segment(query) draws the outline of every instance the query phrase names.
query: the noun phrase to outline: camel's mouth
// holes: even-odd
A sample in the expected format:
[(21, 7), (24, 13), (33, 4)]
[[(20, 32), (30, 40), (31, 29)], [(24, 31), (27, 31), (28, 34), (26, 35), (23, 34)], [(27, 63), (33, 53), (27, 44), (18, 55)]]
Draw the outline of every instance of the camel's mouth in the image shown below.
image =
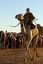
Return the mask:
[(23, 14), (19, 14), (14, 17), (20, 21), (24, 20)]

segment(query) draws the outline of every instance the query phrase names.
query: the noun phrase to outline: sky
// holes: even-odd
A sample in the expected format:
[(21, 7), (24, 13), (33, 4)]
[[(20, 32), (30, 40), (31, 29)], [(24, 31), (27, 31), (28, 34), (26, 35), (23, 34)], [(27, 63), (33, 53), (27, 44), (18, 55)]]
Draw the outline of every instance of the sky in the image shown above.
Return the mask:
[(13, 26), (17, 25), (19, 21), (16, 19), (15, 18), (16, 15), (20, 13), (25, 14), (26, 12), (26, 8), (30, 8), (30, 10), (36, 18), (38, 18), (38, 20), (36, 22), (36, 23), (41, 25), (42, 27), (43, 25), (43, 0), (0, 0), (0, 32), (2, 29), (5, 33), (6, 29), (8, 32), (14, 32), (19, 33), (21, 30), (20, 25), (16, 26), (18, 27), (10, 27), (10, 25), (14, 25)]

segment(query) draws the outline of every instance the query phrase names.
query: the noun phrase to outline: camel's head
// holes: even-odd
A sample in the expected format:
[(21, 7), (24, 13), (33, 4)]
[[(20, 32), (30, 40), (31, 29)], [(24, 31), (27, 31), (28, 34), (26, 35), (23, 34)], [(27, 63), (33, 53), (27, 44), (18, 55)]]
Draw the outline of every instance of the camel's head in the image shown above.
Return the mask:
[(20, 21), (23, 21), (24, 19), (23, 14), (19, 14), (14, 17)]

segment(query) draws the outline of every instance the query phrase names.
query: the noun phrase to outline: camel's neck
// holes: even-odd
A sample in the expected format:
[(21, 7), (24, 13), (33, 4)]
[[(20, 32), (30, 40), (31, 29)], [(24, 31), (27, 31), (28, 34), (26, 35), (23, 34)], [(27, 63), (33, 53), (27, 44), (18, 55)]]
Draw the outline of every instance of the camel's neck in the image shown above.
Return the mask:
[(21, 31), (24, 35), (24, 33), (29, 35), (31, 33), (30, 26), (25, 27), (24, 23), (22, 22), (20, 22), (21, 27)]

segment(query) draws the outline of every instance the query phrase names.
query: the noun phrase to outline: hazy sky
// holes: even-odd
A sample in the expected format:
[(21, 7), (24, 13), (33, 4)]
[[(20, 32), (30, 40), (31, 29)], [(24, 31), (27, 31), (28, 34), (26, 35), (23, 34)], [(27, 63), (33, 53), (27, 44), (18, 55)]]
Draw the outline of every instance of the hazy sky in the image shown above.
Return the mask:
[(30, 10), (36, 18), (37, 18), (39, 19), (35, 22), (38, 23), (41, 25), (43, 25), (43, 0), (0, 0), (0, 30), (7, 31), (5, 30), (9, 31), (13, 32), (11, 31), (16, 32), (20, 32), (20, 25), (17, 27), (10, 27), (10, 25), (15, 25), (19, 22), (17, 21), (19, 20), (15, 19), (15, 15), (21, 13), (25, 14), (24, 13), (26, 12), (26, 8), (30, 8)]

